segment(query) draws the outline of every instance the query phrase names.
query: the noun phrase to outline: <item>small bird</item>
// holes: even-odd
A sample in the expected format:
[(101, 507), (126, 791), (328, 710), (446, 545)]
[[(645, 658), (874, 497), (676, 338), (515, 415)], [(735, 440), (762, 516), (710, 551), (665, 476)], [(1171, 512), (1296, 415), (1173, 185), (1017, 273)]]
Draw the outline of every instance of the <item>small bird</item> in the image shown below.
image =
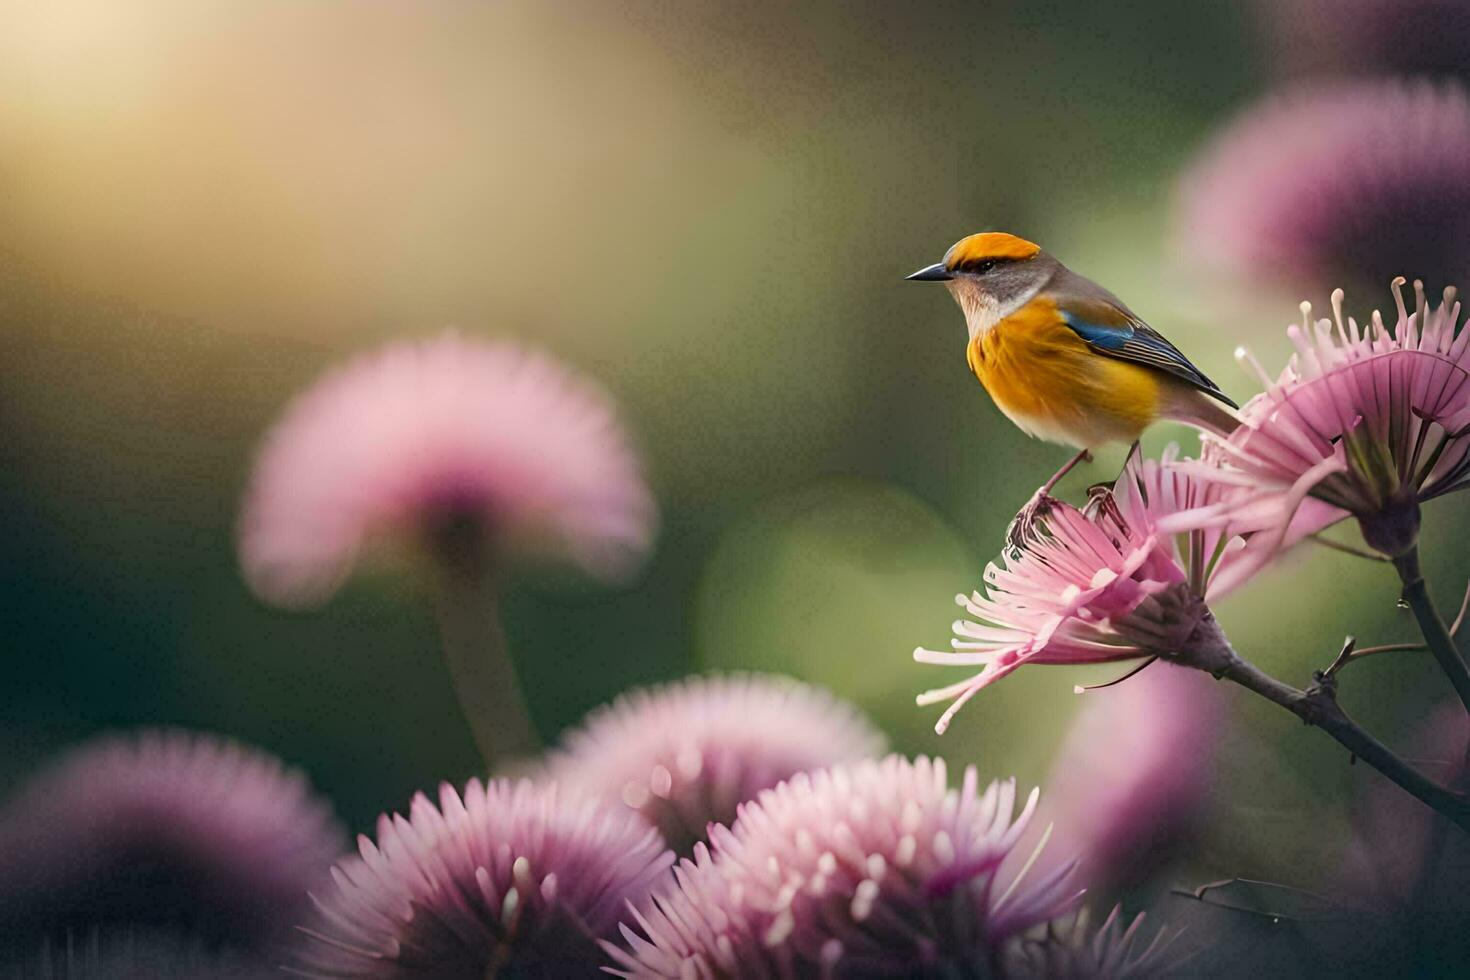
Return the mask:
[(1227, 434), (1238, 425), (1234, 402), (1167, 340), (1106, 289), (1072, 271), (1032, 242), (999, 231), (969, 235), (953, 245), (941, 261), (907, 276), (907, 280), (944, 282), (964, 313), (968, 329), (967, 361), (1000, 410), (1029, 436), (1078, 448), (1080, 452), (1039, 489), (1007, 532), (1012, 545), (1019, 547), (1046, 506), (1051, 489), (1076, 465), (1091, 458), (1089, 450), (1112, 442), (1135, 443), (1148, 426), (1162, 418), (1180, 421), (1217, 434)]

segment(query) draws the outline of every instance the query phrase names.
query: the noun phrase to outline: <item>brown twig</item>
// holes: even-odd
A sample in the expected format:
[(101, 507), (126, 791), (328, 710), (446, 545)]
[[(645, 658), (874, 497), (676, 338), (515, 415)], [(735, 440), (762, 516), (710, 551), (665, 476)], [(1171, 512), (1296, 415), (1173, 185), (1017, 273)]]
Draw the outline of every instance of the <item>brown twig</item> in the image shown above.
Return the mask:
[[(1206, 613), (1189, 642), (1171, 660), (1231, 681), (1283, 707), (1309, 725), (1320, 728), (1350, 752), (1427, 805), (1470, 834), (1470, 798), (1440, 786), (1416, 770), (1349, 717), (1336, 700), (1336, 679), (1327, 671), (1319, 671), (1307, 689), (1298, 689), (1265, 673), (1236, 652), (1212, 616)], [(1339, 668), (1345, 654), (1352, 653), (1348, 642), (1333, 664)]]

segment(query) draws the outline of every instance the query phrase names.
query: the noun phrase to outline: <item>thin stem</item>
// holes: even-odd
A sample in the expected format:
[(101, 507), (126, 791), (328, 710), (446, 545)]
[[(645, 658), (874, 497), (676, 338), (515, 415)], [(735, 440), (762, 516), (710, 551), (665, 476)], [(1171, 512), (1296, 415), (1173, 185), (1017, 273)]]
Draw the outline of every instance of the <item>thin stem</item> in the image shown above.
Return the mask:
[(1427, 805), (1470, 833), (1470, 798), (1442, 787), (1420, 773), (1351, 719), (1336, 702), (1334, 679), (1322, 674), (1307, 690), (1300, 690), (1272, 677), (1238, 655), (1210, 616), (1192, 644), (1175, 656), (1176, 662), (1201, 669), (1234, 682), (1287, 709), (1308, 724), (1321, 729), (1359, 758)]
[(1470, 713), (1470, 673), (1456, 646), (1453, 636), (1441, 617), (1430, 596), (1420, 568), (1417, 548), (1411, 548), (1407, 553), (1393, 560), (1403, 585), (1403, 597), (1415, 614), (1427, 646), (1450, 681), (1467, 712)]
[(499, 616), (499, 586), (490, 564), (474, 549), (457, 549), (454, 559), (443, 563), (436, 604), (443, 650), (459, 703), (487, 769), (511, 759), (527, 757), (540, 750), (540, 740), (529, 717), (515, 669), (508, 650)]

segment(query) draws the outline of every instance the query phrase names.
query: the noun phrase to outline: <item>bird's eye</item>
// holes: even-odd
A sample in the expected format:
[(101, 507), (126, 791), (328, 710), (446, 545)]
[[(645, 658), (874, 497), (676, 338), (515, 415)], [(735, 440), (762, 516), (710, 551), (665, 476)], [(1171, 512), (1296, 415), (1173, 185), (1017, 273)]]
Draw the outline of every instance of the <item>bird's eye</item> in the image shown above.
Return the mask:
[(971, 270), (975, 274), (982, 275), (994, 268), (997, 264), (997, 260), (991, 259), (987, 259), (979, 262), (974, 265)]

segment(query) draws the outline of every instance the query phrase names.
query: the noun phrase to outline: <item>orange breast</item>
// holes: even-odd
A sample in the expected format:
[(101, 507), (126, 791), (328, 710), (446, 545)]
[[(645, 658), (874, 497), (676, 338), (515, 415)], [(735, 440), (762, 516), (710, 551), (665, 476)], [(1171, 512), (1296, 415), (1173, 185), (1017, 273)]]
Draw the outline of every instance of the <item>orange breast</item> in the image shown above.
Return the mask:
[(1039, 298), (970, 341), (968, 362), (999, 408), (1022, 430), (1035, 437), (1086, 449), (1114, 441), (1132, 442), (1159, 416), (1161, 387), (1152, 370), (1095, 353), (1061, 320), (1054, 302)]

